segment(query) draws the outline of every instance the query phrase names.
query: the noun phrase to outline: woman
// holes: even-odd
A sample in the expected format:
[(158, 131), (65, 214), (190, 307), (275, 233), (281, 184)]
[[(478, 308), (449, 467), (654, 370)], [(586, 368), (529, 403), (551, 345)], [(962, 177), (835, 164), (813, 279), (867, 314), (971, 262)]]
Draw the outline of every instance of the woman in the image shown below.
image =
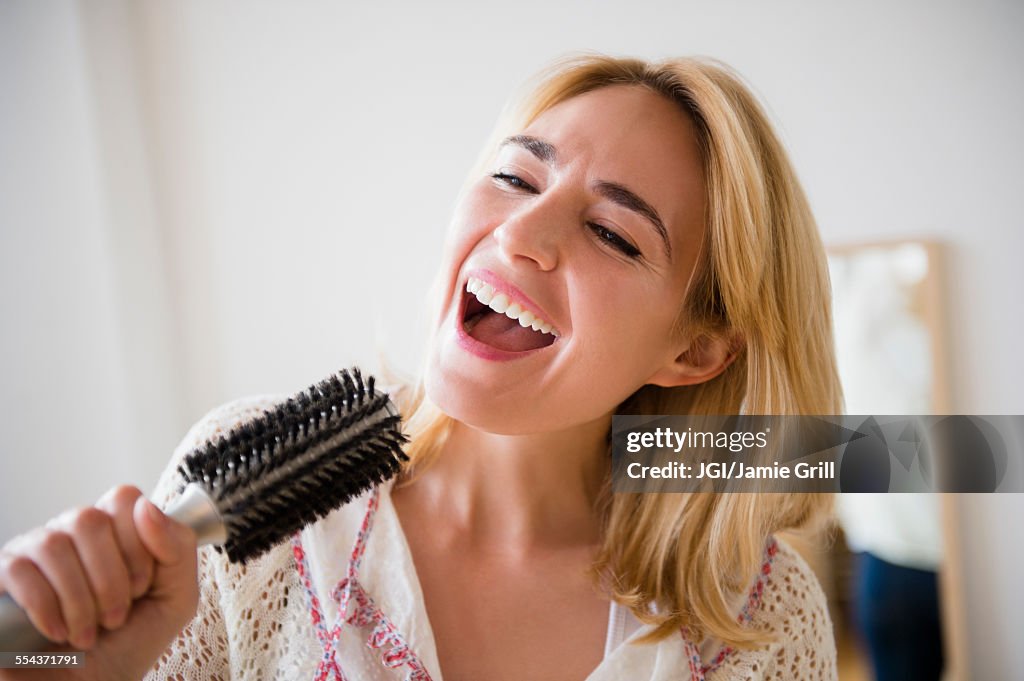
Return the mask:
[[(813, 219), (787, 158), (755, 100), (730, 70), (711, 62), (685, 58), (658, 63), (586, 55), (557, 64), (505, 117), (460, 196), (438, 285), (438, 310), (425, 378), (408, 402), (411, 464), (398, 482), (370, 492), (243, 569), (206, 550), (200, 552), (198, 594), (191, 537), (128, 488), (115, 489), (94, 509), (76, 513), (7, 547), (0, 579), (50, 637), (93, 651), (85, 673), (130, 678), (155, 665), (151, 678), (522, 679), (834, 678), (835, 666), (831, 627), (821, 590), (805, 563), (772, 533), (809, 524), (829, 510), (827, 495), (694, 494), (610, 495), (608, 437), (612, 413), (839, 413), (840, 395), (832, 354), (827, 269)], [(197, 424), (177, 454), (272, 403), (258, 398), (229, 404)], [(172, 465), (159, 486), (163, 500), (176, 486)]]

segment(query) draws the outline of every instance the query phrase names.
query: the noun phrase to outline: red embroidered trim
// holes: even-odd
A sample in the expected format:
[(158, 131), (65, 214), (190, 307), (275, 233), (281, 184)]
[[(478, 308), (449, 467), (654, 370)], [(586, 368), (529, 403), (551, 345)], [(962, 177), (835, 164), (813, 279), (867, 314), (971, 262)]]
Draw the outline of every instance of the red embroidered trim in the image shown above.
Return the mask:
[[(765, 549), (763, 560), (756, 582), (750, 589), (746, 602), (737, 617), (737, 621), (741, 623), (749, 623), (760, 606), (766, 582), (771, 573), (773, 561), (778, 551), (778, 545), (775, 537), (770, 537)], [(731, 646), (723, 646), (711, 661), (706, 666), (702, 663), (698, 648), (689, 638), (684, 627), (681, 633), (683, 638), (689, 664), (692, 681), (704, 681), (706, 675), (717, 668), (735, 651)]]
[[(297, 571), (306, 596), (312, 622), (323, 651), (323, 656), (316, 669), (314, 681), (347, 681), (337, 657), (337, 647), (342, 625), (348, 624), (361, 628), (373, 627), (366, 643), (375, 650), (386, 649), (380, 660), (387, 668), (410, 667), (404, 681), (431, 681), (429, 673), (391, 620), (377, 606), (358, 581), (358, 568), (363, 557), (374, 517), (379, 504), (379, 491), (375, 488), (368, 501), (367, 508), (351, 554), (346, 575), (331, 592), (331, 597), (338, 605), (338, 617), (329, 631), (325, 625), (323, 611), (311, 578), (307, 559), (298, 533), (292, 537), (293, 554)], [(741, 623), (750, 622), (760, 605), (766, 581), (771, 572), (773, 560), (778, 550), (777, 542), (773, 536), (767, 544), (760, 572), (737, 619)], [(692, 681), (704, 681), (706, 675), (718, 667), (735, 651), (727, 645), (719, 651), (709, 664), (703, 665), (698, 647), (691, 641), (684, 627), (681, 631)], [(349, 616), (348, 611), (354, 603), (353, 611)]]
[(392, 622), (377, 606), (358, 581), (358, 569), (363, 557), (374, 517), (379, 504), (379, 491), (375, 488), (369, 499), (366, 511), (354, 544), (345, 576), (331, 592), (331, 598), (338, 604), (338, 615), (330, 630), (326, 629), (323, 612), (311, 578), (308, 563), (299, 533), (293, 536), (292, 543), (296, 567), (307, 598), (307, 605), (323, 654), (314, 676), (314, 681), (347, 681), (337, 657), (337, 648), (342, 626), (347, 624), (362, 628), (372, 628), (366, 644), (373, 649), (383, 649), (382, 662), (387, 668), (409, 667), (405, 681), (431, 681), (429, 673)]
[(335, 625), (329, 632), (326, 628), (322, 609), (310, 577), (307, 559), (298, 534), (292, 537), (292, 546), (295, 563), (307, 600), (307, 604), (313, 625), (322, 649), (322, 656), (314, 674), (314, 681), (348, 681), (345, 676), (336, 657), (337, 640), (340, 636), (340, 625)]

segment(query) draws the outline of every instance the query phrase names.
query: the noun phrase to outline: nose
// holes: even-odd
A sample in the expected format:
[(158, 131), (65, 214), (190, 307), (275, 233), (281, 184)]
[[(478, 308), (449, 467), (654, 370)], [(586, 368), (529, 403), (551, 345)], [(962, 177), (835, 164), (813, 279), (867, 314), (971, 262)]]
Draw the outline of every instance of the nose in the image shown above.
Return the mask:
[(522, 264), (523, 260), (532, 261), (536, 267), (542, 271), (550, 271), (557, 266), (564, 236), (564, 227), (568, 218), (564, 210), (559, 209), (558, 200), (554, 197), (540, 197), (508, 217), (493, 231), (500, 255), (511, 265)]

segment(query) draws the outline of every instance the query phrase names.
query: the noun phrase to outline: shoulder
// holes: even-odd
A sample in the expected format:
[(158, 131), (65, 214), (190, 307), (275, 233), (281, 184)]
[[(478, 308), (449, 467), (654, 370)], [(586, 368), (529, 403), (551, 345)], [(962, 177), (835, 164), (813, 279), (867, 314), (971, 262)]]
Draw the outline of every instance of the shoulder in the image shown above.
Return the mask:
[[(796, 550), (780, 538), (775, 538), (776, 551), (770, 572), (767, 576), (762, 602), (755, 617), (777, 634), (780, 646), (791, 650), (804, 649), (812, 669), (823, 664), (834, 664), (835, 650), (832, 625), (826, 596), (814, 572)], [(814, 665), (816, 657), (822, 661)]]
[(770, 632), (774, 638), (772, 642), (751, 650), (738, 650), (725, 657), (719, 669), (708, 675), (708, 679), (732, 678), (736, 673), (743, 672), (753, 678), (781, 678), (799, 680), (833, 679), (837, 677), (835, 644), (827, 599), (813, 571), (799, 553), (782, 539), (777, 537), (769, 544), (759, 577), (751, 589), (741, 615), (750, 625)]

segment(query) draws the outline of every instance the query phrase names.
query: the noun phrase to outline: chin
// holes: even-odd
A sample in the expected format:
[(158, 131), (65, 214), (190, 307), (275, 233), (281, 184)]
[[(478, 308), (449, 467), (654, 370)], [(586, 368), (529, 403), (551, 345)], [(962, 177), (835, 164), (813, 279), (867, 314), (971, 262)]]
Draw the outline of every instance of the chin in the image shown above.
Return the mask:
[(534, 433), (542, 430), (536, 416), (520, 412), (522, 404), (519, 400), (519, 409), (512, 408), (517, 400), (504, 399), (486, 386), (478, 382), (464, 385), (460, 379), (444, 376), (436, 364), (432, 363), (427, 368), (424, 378), (425, 397), (440, 410), (454, 420), (478, 430), (501, 435), (518, 435)]

